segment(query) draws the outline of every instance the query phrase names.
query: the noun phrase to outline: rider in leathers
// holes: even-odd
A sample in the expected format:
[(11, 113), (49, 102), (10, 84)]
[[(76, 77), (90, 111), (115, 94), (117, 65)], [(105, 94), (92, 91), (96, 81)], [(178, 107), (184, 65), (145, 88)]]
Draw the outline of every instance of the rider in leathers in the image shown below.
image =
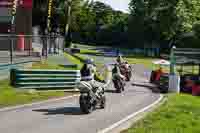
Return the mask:
[(121, 55), (119, 55), (116, 60), (119, 65), (122, 65), (124, 62), (124, 60)]
[(88, 61), (87, 59), (81, 70), (81, 81), (85, 81), (91, 85), (94, 91), (95, 93), (96, 91), (96, 96), (99, 97), (99, 92), (103, 91), (103, 88), (101, 87), (102, 85), (102, 83), (96, 81), (95, 78), (96, 66), (94, 64), (92, 59), (88, 59)]
[(119, 77), (120, 78), (120, 82), (122, 82), (125, 86), (124, 79), (125, 81), (125, 76), (121, 74), (121, 72), (118, 64), (115, 64), (113, 69), (112, 72), (113, 80), (114, 80)]

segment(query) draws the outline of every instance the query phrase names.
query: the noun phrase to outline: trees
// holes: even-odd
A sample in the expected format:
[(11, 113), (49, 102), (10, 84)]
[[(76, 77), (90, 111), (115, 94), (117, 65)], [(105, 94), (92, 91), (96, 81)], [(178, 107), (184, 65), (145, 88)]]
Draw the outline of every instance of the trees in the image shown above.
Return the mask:
[[(128, 14), (126, 14), (120, 11), (116, 11), (108, 5), (101, 2), (88, 0), (84, 1), (85, 0), (72, 0), (71, 7), (71, 11), (70, 30), (72, 34), (72, 40), (80, 42), (105, 44), (110, 45), (116, 43), (120, 43), (121, 40), (125, 40), (125, 33), (127, 29)], [(50, 20), (51, 32), (56, 32), (58, 27), (64, 36), (66, 29), (66, 23), (68, 20), (67, 11), (68, 3), (65, 2), (69, 0), (53, 0), (52, 5), (52, 16)], [(48, 0), (37, 0), (39, 1), (34, 1), (34, 5), (33, 14), (34, 25), (40, 25), (44, 34), (47, 27), (47, 4)]]
[(193, 26), (193, 31), (196, 37), (200, 40), (200, 21), (196, 22)]
[(82, 4), (80, 13), (78, 15), (77, 24), (79, 25), (79, 29), (78, 34), (76, 31), (76, 35), (79, 34), (79, 39), (83, 42), (90, 43), (88, 42), (94, 43), (111, 45), (112, 44), (118, 40), (124, 35), (121, 34), (125, 31), (126, 19), (128, 18), (128, 14), (126, 14), (122, 12), (113, 10), (111, 7), (105, 4), (100, 2), (87, 1)]
[(190, 0), (192, 1), (186, 0), (152, 0), (148, 1), (138, 0), (131, 0), (130, 5), (130, 10), (131, 12), (129, 24), (129, 33), (136, 37), (131, 40), (131, 42), (139, 43), (144, 43), (144, 40), (148, 42), (154, 40), (159, 42), (163, 40), (170, 40), (176, 36), (182, 35), (186, 32), (191, 32), (192, 30), (193, 24), (200, 19), (200, 9), (199, 4), (200, 6), (200, 1), (198, 0)]

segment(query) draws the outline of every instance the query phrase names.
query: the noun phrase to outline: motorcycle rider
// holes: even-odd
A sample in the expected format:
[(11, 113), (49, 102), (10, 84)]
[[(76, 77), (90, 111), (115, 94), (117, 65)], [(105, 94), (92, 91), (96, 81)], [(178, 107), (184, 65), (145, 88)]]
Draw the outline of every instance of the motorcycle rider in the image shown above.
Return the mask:
[[(125, 76), (121, 74), (121, 72), (118, 64), (115, 64), (113, 69), (112, 72), (113, 80), (114, 80), (119, 77), (120, 77), (120, 82), (122, 82), (125, 87), (125, 81), (124, 83), (125, 77)], [(123, 87), (123, 89), (124, 89), (124, 88)]]
[(127, 61), (124, 60), (121, 55), (119, 55), (116, 60), (121, 71), (123, 73), (122, 71), (125, 71), (124, 69), (126, 69), (127, 72), (128, 70), (129, 71), (130, 66)]
[(97, 97), (100, 97), (98, 94), (103, 91), (102, 84), (101, 82), (97, 82), (95, 79), (96, 66), (95, 65), (93, 59), (87, 59), (83, 66), (81, 70), (81, 81), (84, 81), (90, 84), (95, 92)]
[(121, 55), (119, 55), (116, 60), (119, 65), (122, 65), (124, 62), (124, 60)]

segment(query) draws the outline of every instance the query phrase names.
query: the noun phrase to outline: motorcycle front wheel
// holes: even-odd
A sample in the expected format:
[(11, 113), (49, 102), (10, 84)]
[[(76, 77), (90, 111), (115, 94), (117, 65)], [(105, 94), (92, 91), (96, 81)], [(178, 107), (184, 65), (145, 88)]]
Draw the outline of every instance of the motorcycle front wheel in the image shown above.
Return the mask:
[(100, 107), (102, 109), (104, 109), (106, 105), (106, 99), (105, 95), (103, 95), (101, 100)]
[(94, 105), (93, 107), (92, 103), (90, 103), (90, 100), (88, 96), (81, 95), (79, 100), (80, 106), (81, 111), (86, 114), (87, 114), (91, 113), (94, 109)]

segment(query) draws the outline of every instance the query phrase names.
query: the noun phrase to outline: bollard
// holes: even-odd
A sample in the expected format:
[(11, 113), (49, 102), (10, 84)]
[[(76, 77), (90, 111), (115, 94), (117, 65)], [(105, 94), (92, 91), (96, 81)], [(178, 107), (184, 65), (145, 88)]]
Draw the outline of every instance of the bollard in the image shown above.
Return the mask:
[(24, 39), (24, 35), (23, 34), (19, 34), (18, 39), (17, 45), (17, 49), (20, 51), (24, 51), (24, 44), (25, 40)]
[(179, 75), (175, 75), (174, 73), (174, 75), (170, 74), (169, 77), (169, 92), (181, 93), (180, 92), (180, 76)]

